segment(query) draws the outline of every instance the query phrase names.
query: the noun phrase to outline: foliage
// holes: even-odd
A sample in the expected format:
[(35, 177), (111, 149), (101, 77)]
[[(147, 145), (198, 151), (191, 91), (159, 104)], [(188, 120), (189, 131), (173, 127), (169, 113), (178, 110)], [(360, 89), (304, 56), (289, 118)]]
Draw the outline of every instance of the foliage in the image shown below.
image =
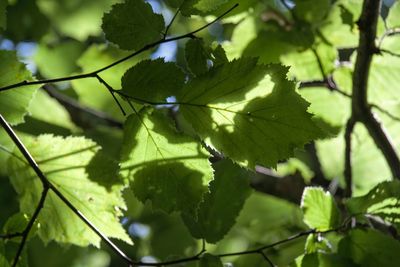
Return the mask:
[(239, 266), (398, 266), (400, 219), (400, 104), (398, 95), (400, 48), (399, 43), (400, 1), (378, 1), (326, 0), (320, 1), (258, 0), (124, 0), (54, 0), (0, 0), (0, 196), (2, 200), (0, 218), (0, 266), (83, 266), (96, 267), (119, 266), (184, 266), (219, 267), (229, 263)]

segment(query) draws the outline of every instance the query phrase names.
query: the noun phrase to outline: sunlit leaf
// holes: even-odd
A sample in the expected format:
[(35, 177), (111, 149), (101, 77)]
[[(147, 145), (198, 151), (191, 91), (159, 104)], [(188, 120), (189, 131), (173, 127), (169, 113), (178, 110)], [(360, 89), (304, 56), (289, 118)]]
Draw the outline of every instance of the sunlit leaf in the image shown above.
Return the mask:
[[(39, 86), (27, 86), (19, 88), (0, 92), (0, 112), (10, 124), (17, 124), (24, 121), (24, 116), (27, 112), (31, 100)], [(18, 61), (15, 51), (6, 51), (0, 50), (0, 87), (9, 85), (27, 80), (32, 80), (31, 73), (26, 68), (24, 64)]]
[(319, 231), (324, 231), (332, 229), (339, 226), (340, 222), (340, 213), (338, 208), (333, 198), (329, 192), (324, 192), (323, 188), (313, 187), (308, 187), (304, 190), (301, 205), (304, 216), (304, 221), (310, 228), (315, 229)]
[[(131, 244), (132, 242), (120, 224), (118, 217), (122, 215), (121, 209), (126, 207), (121, 195), (123, 185), (118, 175), (118, 164), (99, 152), (100, 147), (90, 140), (79, 137), (60, 138), (49, 135), (43, 135), (24, 143), (27, 148), (36, 160), (49, 181), (81, 212), (101, 231), (108, 236), (117, 238)], [(54, 240), (61, 243), (69, 243), (81, 246), (94, 245), (99, 247), (100, 237), (84, 224), (82, 220), (75, 215), (51, 190), (48, 194), (38, 219), (40, 226), (38, 234), (45, 243)], [(20, 196), (20, 207), (22, 212), (31, 215), (35, 209), (43, 190), (39, 179), (29, 165), (17, 159), (11, 158), (9, 164), (12, 184)]]
[(151, 200), (154, 208), (161, 209), (167, 212), (171, 212), (175, 210), (193, 213), (199, 202), (201, 201), (203, 193), (207, 191), (207, 185), (214, 175), (208, 160), (208, 154), (197, 141), (190, 137), (178, 132), (169, 124), (167, 119), (160, 114), (147, 110), (143, 110), (139, 115), (133, 114), (127, 120), (124, 131), (124, 138), (121, 163), (121, 169), (124, 176), (129, 178), (132, 182), (131, 187), (138, 199), (142, 201)]
[(192, 80), (185, 86), (182, 95), (178, 95), (178, 101), (181, 105), (180, 109), (186, 119), (190, 122), (201, 138), (231, 159), (252, 169), (257, 164), (274, 167), (279, 160), (291, 156), (295, 147), (300, 147), (311, 140), (322, 136), (321, 131), (313, 122), (310, 115), (307, 111), (308, 103), (301, 98), (294, 90), (295, 84), (286, 79), (286, 68), (278, 65), (257, 65), (257, 59), (243, 58), (210, 69), (207, 73)]

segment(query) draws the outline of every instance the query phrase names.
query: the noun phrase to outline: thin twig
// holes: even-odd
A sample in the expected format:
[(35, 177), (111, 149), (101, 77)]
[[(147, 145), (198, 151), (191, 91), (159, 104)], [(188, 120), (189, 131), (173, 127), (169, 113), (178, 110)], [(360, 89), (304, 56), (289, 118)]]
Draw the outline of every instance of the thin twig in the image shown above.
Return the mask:
[(20, 237), (24, 234), (21, 232), (16, 232), (18, 233), (2, 234), (0, 235), (0, 239), (11, 239), (19, 237)]
[(114, 100), (124, 116), (126, 116), (126, 113), (123, 108), (119, 101), (116, 97), (114, 91), (115, 91), (105, 80), (100, 77), (101, 76), (97, 74), (95, 75), (98, 81), (104, 85), (112, 96)]
[(396, 53), (389, 50), (380, 48), (379, 51), (387, 54), (392, 55), (390, 56), (400, 57), (400, 53)]
[(195, 30), (191, 32), (178, 36), (170, 38), (165, 39), (161, 39), (153, 43), (147, 45), (125, 57), (99, 69), (89, 73), (82, 74), (65, 77), (50, 79), (31, 81), (22, 81), (18, 83), (13, 84), (2, 87), (0, 87), (0, 92), (24, 86), (44, 84), (61, 82), (82, 79), (91, 77), (95, 77), (100, 73), (117, 65), (127, 60), (161, 44), (187, 38), (192, 38), (197, 33), (207, 28), (211, 25), (223, 18), (226, 15), (236, 8), (240, 4), (236, 4), (216, 18), (210, 22)]
[(184, 2), (184, 0), (182, 3), (177, 9), (168, 25), (166, 27), (165, 31), (163, 35), (164, 36), (163, 39), (167, 39), (166, 38), (170, 29), (178, 15)]
[(19, 244), (18, 249), (13, 261), (12, 267), (16, 267), (28, 237), (34, 224), (39, 216), (40, 212), (44, 206), (44, 203), (46, 199), (49, 189), (46, 185), (43, 189), (39, 202), (33, 214), (23, 232), (21, 241)]
[(398, 117), (390, 113), (390, 112), (375, 104), (370, 104), (370, 107), (374, 108), (381, 112), (393, 120), (400, 122), (400, 117)]

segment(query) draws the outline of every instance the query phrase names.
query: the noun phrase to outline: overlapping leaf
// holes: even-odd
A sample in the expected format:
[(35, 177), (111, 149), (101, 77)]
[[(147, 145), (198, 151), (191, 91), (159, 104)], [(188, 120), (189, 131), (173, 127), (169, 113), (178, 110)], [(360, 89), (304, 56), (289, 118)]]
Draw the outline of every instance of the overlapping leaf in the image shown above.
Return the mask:
[(120, 48), (128, 50), (137, 50), (148, 44), (149, 44), (161, 39), (163, 31), (165, 26), (163, 17), (161, 15), (153, 13), (151, 6), (142, 0), (128, 0), (124, 3), (117, 4), (112, 7), (112, 10), (104, 15), (102, 27), (107, 39), (112, 42), (118, 45)]
[(400, 265), (400, 260), (398, 256), (398, 251), (400, 251), (400, 242), (394, 239), (389, 236), (375, 230), (370, 229), (368, 230), (363, 230), (357, 229), (351, 231), (339, 244), (339, 253), (341, 256), (345, 256), (350, 259), (359, 266), (371, 267), (374, 266), (390, 267)]
[(132, 181), (131, 187), (138, 199), (142, 201), (151, 200), (154, 208), (161, 209), (167, 212), (171, 212), (175, 210), (193, 213), (199, 202), (201, 201), (203, 193), (207, 192), (207, 185), (214, 175), (208, 159), (209, 155), (201, 146), (199, 142), (190, 137), (177, 132), (160, 113), (144, 110), (138, 114), (133, 114), (127, 120), (124, 131), (124, 138), (121, 163), (122, 163), (122, 173)]
[(206, 49), (202, 40), (198, 39), (191, 39), (186, 43), (185, 50), (185, 57), (188, 67), (193, 74), (197, 76), (207, 71), (208, 70), (207, 63), (207, 59), (209, 59), (210, 53)]
[(347, 201), (346, 205), (350, 213), (354, 215), (361, 214), (366, 214), (378, 216), (386, 221), (395, 225), (400, 228), (400, 182), (396, 180), (392, 181), (383, 182), (378, 185), (372, 189), (369, 193), (363, 196), (352, 198)]
[(197, 238), (202, 238), (211, 243), (215, 243), (222, 239), (234, 224), (246, 200), (251, 193), (249, 185), (249, 172), (233, 164), (228, 160), (224, 160), (215, 164), (215, 178), (210, 184), (210, 192), (206, 193), (197, 211), (197, 217), (191, 215), (183, 214), (183, 218), (192, 235)]
[(338, 208), (333, 198), (329, 192), (324, 192), (323, 188), (311, 187), (307, 187), (304, 191), (302, 198), (301, 205), (303, 211), (304, 217), (304, 221), (310, 228), (315, 229), (319, 231), (324, 231), (328, 230), (333, 229), (339, 225), (340, 221), (340, 213)]
[(200, 258), (199, 267), (223, 267), (223, 265), (219, 257), (213, 255), (208, 253), (206, 253)]
[[(118, 176), (118, 164), (99, 152), (99, 146), (90, 140), (79, 137), (60, 138), (49, 135), (43, 135), (24, 143), (36, 160), (49, 181), (82, 213), (101, 231), (108, 236), (117, 238), (131, 244), (130, 239), (120, 224), (118, 217), (122, 215), (121, 209), (125, 207), (121, 192), (123, 185)], [(69, 243), (81, 246), (93, 245), (99, 246), (100, 238), (83, 223), (53, 192), (49, 192), (38, 219), (40, 226), (38, 233), (42, 240), (46, 243), (52, 240), (62, 243)], [(20, 197), (20, 210), (29, 215), (34, 211), (42, 193), (42, 185), (30, 166), (23, 161), (14, 157), (9, 160), (9, 171), (12, 183)]]
[(126, 72), (122, 79), (122, 92), (126, 95), (136, 99), (153, 102), (164, 102), (166, 98), (175, 94), (180, 91), (183, 86), (185, 78), (184, 74), (176, 64), (172, 62), (166, 62), (162, 59), (155, 60), (145, 60), (140, 62)]
[[(11, 90), (0, 92), (0, 112), (10, 124), (17, 124), (23, 122), (23, 118), (27, 111), (30, 102), (36, 91), (39, 86), (26, 86), (24, 87), (18, 88)], [(0, 87), (6, 86), (26, 80), (31, 80), (32, 78), (31, 73), (26, 68), (24, 64), (18, 61), (15, 51), (0, 51)]]
[(299, 147), (312, 140), (322, 136), (321, 130), (312, 122), (311, 115), (307, 111), (308, 103), (301, 98), (295, 91), (295, 84), (286, 79), (287, 68), (277, 65), (257, 65), (257, 59), (243, 58), (210, 69), (207, 73), (190, 81), (184, 88), (182, 94), (178, 96), (178, 101), (181, 105), (180, 110), (202, 139), (235, 161), (252, 169), (257, 164), (268, 166), (275, 166), (278, 160), (290, 157), (294, 148)]

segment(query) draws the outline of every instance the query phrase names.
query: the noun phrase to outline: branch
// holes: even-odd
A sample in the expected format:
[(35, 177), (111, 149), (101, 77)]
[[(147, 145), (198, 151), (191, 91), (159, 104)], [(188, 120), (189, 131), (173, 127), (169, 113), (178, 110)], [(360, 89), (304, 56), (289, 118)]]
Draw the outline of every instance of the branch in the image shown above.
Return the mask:
[(359, 45), (357, 49), (357, 56), (353, 76), (352, 116), (354, 120), (362, 122), (366, 127), (370, 135), (379, 149), (381, 150), (391, 170), (393, 177), (400, 179), (400, 160), (393, 145), (385, 131), (378, 120), (374, 116), (367, 101), (368, 77), (373, 54), (379, 53), (379, 50), (375, 44), (378, 16), (379, 18), (381, 1), (382, 0), (365, 0), (363, 4), (363, 8), (361, 16), (358, 22), (360, 32)]
[(351, 142), (352, 135), (354, 128), (356, 122), (352, 116), (347, 122), (345, 130), (344, 139), (345, 137), (345, 161), (344, 176), (346, 184), (345, 194), (344, 192), (345, 197), (351, 197), (352, 195), (352, 168), (351, 155), (351, 151), (352, 147)]
[(191, 38), (197, 33), (207, 28), (211, 25), (223, 18), (226, 15), (236, 8), (240, 4), (236, 4), (212, 21), (193, 31), (182, 35), (170, 38), (165, 39), (163, 38), (153, 43), (147, 45), (125, 57), (110, 64), (92, 72), (88, 73), (70, 76), (52, 79), (31, 81), (21, 81), (21, 82), (2, 87), (0, 87), (0, 92), (24, 86), (62, 82), (87, 78), (92, 77), (97, 78), (98, 74), (119, 64), (129, 59), (155, 47), (161, 44), (187, 38)]
[(339, 88), (335, 81), (331, 75), (329, 75), (324, 79), (322, 80), (306, 81), (300, 83), (299, 88), (300, 89), (312, 88), (317, 87), (324, 87), (328, 89), (333, 92), (336, 92), (348, 98), (351, 98), (352, 96)]

